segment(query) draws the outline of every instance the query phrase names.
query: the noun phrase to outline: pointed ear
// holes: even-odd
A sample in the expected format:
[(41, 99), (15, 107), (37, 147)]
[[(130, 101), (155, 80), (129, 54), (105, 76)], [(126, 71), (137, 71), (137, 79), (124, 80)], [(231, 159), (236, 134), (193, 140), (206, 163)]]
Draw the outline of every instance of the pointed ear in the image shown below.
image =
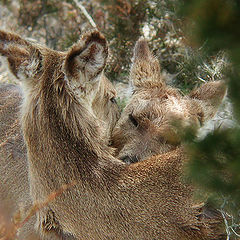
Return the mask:
[(84, 35), (80, 41), (71, 48), (67, 55), (65, 62), (65, 70), (68, 75), (77, 79), (79, 79), (79, 74), (84, 74), (86, 81), (90, 81), (95, 79), (103, 70), (106, 64), (108, 53), (108, 49), (107, 42), (103, 35), (97, 31), (93, 31)]
[(214, 116), (223, 100), (224, 96), (226, 95), (227, 89), (226, 83), (223, 81), (217, 81), (213, 82), (209, 82), (204, 84), (190, 93), (189, 96), (193, 99), (199, 100), (199, 102), (202, 107), (203, 111), (202, 115), (204, 116), (204, 121), (209, 119), (213, 117)]
[(160, 66), (159, 62), (156, 57), (153, 56), (149, 49), (147, 41), (144, 38), (140, 38), (137, 42), (134, 49), (134, 53), (132, 66), (130, 72), (130, 79), (134, 88), (142, 87), (148, 85), (159, 85), (163, 84), (163, 82), (161, 78)]
[(33, 77), (41, 70), (41, 61), (42, 59), (40, 51), (29, 42), (23, 39), (19, 36), (13, 33), (2, 31), (0, 31), (0, 55), (5, 57), (8, 67), (10, 71), (15, 77), (21, 81), (23, 81)]

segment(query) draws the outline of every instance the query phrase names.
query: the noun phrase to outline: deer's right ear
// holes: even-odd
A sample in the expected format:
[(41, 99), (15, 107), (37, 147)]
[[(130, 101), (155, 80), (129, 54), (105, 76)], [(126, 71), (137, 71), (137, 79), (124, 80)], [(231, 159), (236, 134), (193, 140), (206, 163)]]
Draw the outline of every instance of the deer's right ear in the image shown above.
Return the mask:
[[(81, 81), (85, 80), (86, 81), (90, 81), (95, 79), (103, 70), (106, 64), (108, 53), (108, 49), (107, 42), (103, 35), (97, 31), (93, 31), (84, 35), (80, 41), (71, 48), (67, 55), (65, 62), (65, 70), (67, 75), (72, 77)], [(79, 74), (81, 74), (86, 77), (79, 78)]]
[(198, 88), (190, 92), (189, 96), (193, 99), (198, 100), (198, 101), (201, 105), (203, 109), (203, 113), (201, 115), (205, 116), (204, 117), (203, 121), (207, 120), (213, 117), (214, 116), (223, 100), (224, 96), (226, 95), (227, 89), (226, 83), (223, 81), (214, 81), (212, 82), (208, 82), (204, 84)]
[(158, 59), (152, 55), (147, 42), (144, 38), (140, 38), (137, 42), (134, 49), (134, 53), (132, 66), (130, 72), (130, 81), (131, 81), (134, 88), (142, 87), (146, 85), (157, 85), (161, 85), (163, 82), (161, 78), (160, 65)]
[(7, 64), (10, 71), (17, 79), (21, 81), (26, 80), (33, 77), (40, 71), (41, 67), (41, 55), (40, 51), (27, 41), (23, 39), (19, 36), (13, 33), (2, 31), (0, 29), (0, 55), (6, 58)]

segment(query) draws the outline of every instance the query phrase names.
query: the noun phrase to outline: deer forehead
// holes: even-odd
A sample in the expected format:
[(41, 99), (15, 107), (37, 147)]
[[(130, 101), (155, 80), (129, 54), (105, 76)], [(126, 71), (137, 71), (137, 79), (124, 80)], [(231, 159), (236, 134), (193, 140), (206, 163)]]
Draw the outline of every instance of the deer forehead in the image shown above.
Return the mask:
[(185, 116), (189, 114), (190, 108), (189, 110), (189, 105), (187, 100), (182, 98), (177, 98), (173, 96), (169, 96), (167, 101), (166, 102), (165, 106), (166, 108), (166, 113), (175, 113), (177, 115), (181, 116), (181, 115)]
[(159, 98), (151, 99), (137, 99), (137, 102), (130, 104), (134, 106), (134, 108), (135, 112), (139, 115), (146, 115), (143, 113), (150, 113), (147, 115), (154, 116), (156, 118), (163, 115), (166, 115), (171, 112), (171, 113), (182, 114), (189, 112), (189, 110), (188, 105), (189, 105), (187, 100), (178, 98), (173, 96), (168, 96), (168, 98), (166, 99), (157, 99)]

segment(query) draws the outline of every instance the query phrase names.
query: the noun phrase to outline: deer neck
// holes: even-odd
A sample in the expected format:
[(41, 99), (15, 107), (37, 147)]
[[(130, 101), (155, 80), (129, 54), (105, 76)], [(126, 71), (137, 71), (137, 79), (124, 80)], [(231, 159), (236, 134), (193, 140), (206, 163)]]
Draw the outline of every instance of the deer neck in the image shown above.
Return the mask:
[(33, 192), (38, 192), (42, 185), (41, 195), (45, 196), (58, 189), (64, 184), (69, 184), (74, 181), (83, 182), (87, 181), (91, 183), (96, 182), (96, 178), (102, 181), (108, 181), (112, 174), (115, 176), (119, 170), (119, 166), (124, 164), (112, 157), (112, 149), (104, 145), (103, 141), (100, 137), (100, 127), (97, 123), (97, 119), (86, 109), (85, 105), (74, 99), (62, 77), (59, 75), (55, 82), (47, 82), (47, 79), (52, 79), (44, 77), (45, 81), (40, 80), (35, 90), (28, 92), (22, 108), (22, 126), (28, 154), (29, 168), (31, 187)]

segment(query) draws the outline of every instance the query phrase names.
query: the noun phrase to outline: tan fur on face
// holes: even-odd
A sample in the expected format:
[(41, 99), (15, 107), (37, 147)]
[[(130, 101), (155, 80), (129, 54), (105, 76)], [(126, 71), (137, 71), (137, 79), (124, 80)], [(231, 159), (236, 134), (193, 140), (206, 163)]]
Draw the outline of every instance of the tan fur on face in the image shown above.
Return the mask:
[(130, 80), (134, 88), (134, 92), (130, 101), (124, 110), (113, 132), (113, 146), (117, 148), (117, 156), (127, 162), (134, 162), (143, 160), (154, 155), (165, 153), (173, 150), (180, 145), (181, 137), (185, 130), (190, 128), (196, 132), (204, 122), (214, 116), (226, 92), (226, 85), (221, 81), (207, 83), (192, 92), (187, 96), (183, 96), (177, 89), (166, 85), (160, 71), (160, 66), (157, 60), (151, 53), (148, 47), (147, 43), (144, 39), (140, 39), (137, 43), (134, 50), (134, 58), (130, 73)]
[[(51, 194), (66, 184), (77, 183), (65, 191), (46, 206), (38, 211), (34, 220), (36, 229), (44, 240), (52, 239), (121, 240), (131, 239), (136, 240), (142, 239), (147, 240), (175, 240), (210, 239), (220, 235), (210, 228), (211, 223), (202, 216), (202, 208), (193, 206), (191, 188), (182, 182), (182, 166), (187, 159), (182, 149), (178, 148), (170, 153), (162, 154), (160, 158), (154, 158), (134, 164), (128, 165), (113, 157), (111, 148), (107, 147), (101, 137), (101, 127), (96, 117), (88, 108), (85, 102), (88, 93), (81, 88), (74, 90), (71, 85), (72, 81), (77, 81), (76, 75), (80, 77), (79, 82), (84, 85), (85, 81), (92, 82), (93, 87), (99, 79), (105, 65), (94, 64), (95, 60), (99, 59), (99, 52), (91, 49), (92, 44), (99, 46), (95, 49), (106, 48), (102, 35), (95, 31), (85, 35), (80, 41), (79, 46), (83, 51), (75, 52), (74, 56), (81, 60), (73, 62), (81, 64), (70, 70), (65, 67), (72, 67), (67, 62), (71, 50), (66, 53), (56, 52), (44, 47), (40, 60), (42, 66), (42, 71), (37, 72), (35, 78), (19, 78), (27, 86), (24, 90), (24, 102), (21, 110), (22, 114), (21, 125), (27, 149), (28, 173), (30, 189), (30, 197), (33, 202), (42, 202)], [(17, 37), (5, 37), (12, 33), (5, 33), (0, 41), (6, 41)], [(90, 65), (91, 75), (82, 70), (86, 64)], [(47, 231), (48, 225), (58, 235), (54, 238), (51, 231)], [(100, 50), (102, 58), (102, 63), (106, 63), (106, 55)], [(9, 56), (4, 53), (0, 48), (0, 52), (8, 61)], [(25, 45), (26, 51), (29, 47)]]

